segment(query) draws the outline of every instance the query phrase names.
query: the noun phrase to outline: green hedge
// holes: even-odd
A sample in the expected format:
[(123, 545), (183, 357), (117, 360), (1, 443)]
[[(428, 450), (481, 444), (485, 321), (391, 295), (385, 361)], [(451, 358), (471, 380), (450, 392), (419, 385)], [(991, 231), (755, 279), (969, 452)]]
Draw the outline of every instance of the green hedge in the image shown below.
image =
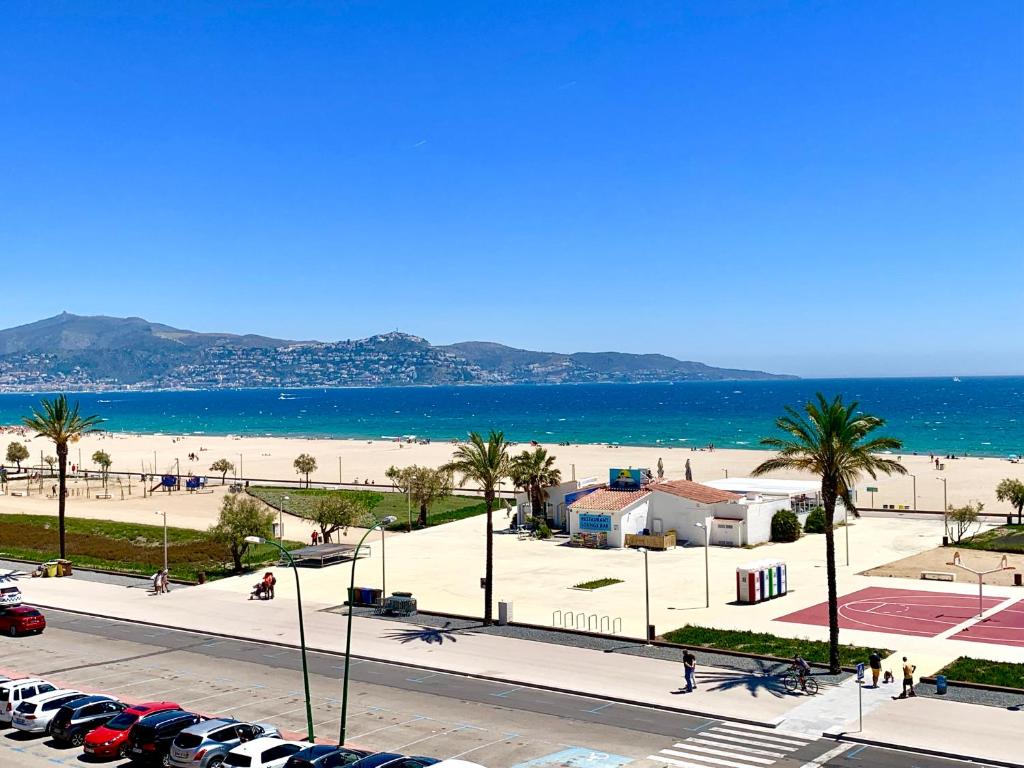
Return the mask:
[[(766, 633), (759, 633), (741, 630), (725, 630), (689, 625), (665, 633), (663, 637), (667, 641), (694, 648), (702, 648), (728, 650), (751, 654), (791, 659), (798, 653), (809, 662), (828, 665), (829, 647), (828, 642), (781, 637)], [(866, 663), (873, 648), (849, 645), (840, 645), (840, 663), (845, 666), (853, 666), (861, 662)], [(877, 649), (883, 657), (892, 654), (891, 650)]]
[(992, 661), (967, 657), (960, 657), (945, 667), (938, 673), (946, 676), (948, 680), (981, 684), (1011, 687), (1020, 689), (1024, 688), (1024, 664)]

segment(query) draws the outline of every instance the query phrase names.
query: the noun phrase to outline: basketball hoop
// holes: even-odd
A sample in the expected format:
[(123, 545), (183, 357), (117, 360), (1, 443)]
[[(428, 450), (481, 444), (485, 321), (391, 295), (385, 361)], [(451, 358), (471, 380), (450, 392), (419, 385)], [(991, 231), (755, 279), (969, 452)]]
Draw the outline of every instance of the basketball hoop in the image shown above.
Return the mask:
[(980, 618), (984, 612), (983, 599), (983, 591), (984, 577), (990, 574), (1004, 571), (1017, 570), (1014, 566), (1008, 565), (1007, 556), (1004, 554), (1001, 559), (999, 567), (983, 571), (979, 571), (963, 564), (959, 551), (954, 552), (953, 560), (946, 564), (960, 568), (973, 574), (978, 577), (979, 593), (979, 610), (978, 617)]

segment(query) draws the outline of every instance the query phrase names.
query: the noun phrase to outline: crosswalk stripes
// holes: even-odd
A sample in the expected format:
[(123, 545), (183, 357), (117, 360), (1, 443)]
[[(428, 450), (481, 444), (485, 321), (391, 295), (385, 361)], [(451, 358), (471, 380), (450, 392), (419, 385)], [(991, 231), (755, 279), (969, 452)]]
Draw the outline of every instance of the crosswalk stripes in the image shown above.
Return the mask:
[(670, 768), (766, 768), (816, 740), (802, 734), (743, 724), (722, 722), (699, 732), (654, 754), (648, 755), (648, 759)]

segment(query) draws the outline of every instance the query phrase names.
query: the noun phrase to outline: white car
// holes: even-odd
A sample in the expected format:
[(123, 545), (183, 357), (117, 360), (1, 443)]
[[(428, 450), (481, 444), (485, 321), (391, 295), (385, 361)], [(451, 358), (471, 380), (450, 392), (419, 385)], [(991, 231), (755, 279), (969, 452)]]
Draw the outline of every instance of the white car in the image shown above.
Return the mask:
[(50, 692), (40, 694), (23, 700), (14, 710), (12, 724), (16, 729), (29, 733), (49, 733), (49, 729), (53, 719), (63, 705), (87, 695), (77, 690), (58, 689)]
[(0, 606), (8, 607), (21, 605), (23, 598), (19, 587), (4, 579), (0, 579)]
[(486, 768), (479, 764), (458, 759), (447, 759), (433, 765), (433, 768)]
[(223, 765), (232, 768), (283, 768), (289, 757), (310, 744), (303, 742), (289, 741), (274, 737), (261, 737), (245, 743), (230, 750), (225, 757)]
[(0, 725), (5, 726), (11, 723), (15, 708), (24, 700), (45, 693), (57, 690), (56, 686), (44, 680), (35, 678), (20, 678), (0, 683)]

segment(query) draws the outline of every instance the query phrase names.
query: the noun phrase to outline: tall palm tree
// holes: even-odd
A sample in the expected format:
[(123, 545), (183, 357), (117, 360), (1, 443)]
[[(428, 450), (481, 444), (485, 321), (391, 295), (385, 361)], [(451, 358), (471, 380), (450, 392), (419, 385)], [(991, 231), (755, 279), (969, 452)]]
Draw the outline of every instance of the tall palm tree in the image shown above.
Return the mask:
[(531, 502), (531, 514), (535, 517), (544, 517), (544, 504), (546, 497), (546, 487), (561, 483), (561, 472), (554, 466), (555, 456), (549, 456), (545, 448), (538, 447), (532, 451), (525, 450), (511, 460), (510, 475), (514, 484), (528, 494)]
[(476, 432), (470, 432), (467, 443), (457, 446), (450, 462), (443, 468), (448, 472), (461, 475), (460, 486), (471, 480), (482, 489), (486, 506), (486, 544), (484, 625), (492, 625), (493, 565), (493, 527), (492, 514), (496, 498), (496, 488), (502, 480), (509, 477), (511, 463), (508, 454), (508, 445), (502, 433), (491, 430), (486, 441)]
[(79, 406), (77, 402), (71, 407), (64, 393), (51, 400), (41, 399), (41, 410), (32, 409), (32, 416), (24, 418), (23, 422), (26, 427), (37, 432), (36, 436), (47, 438), (53, 441), (56, 447), (59, 479), (58, 498), (59, 534), (60, 559), (66, 558), (65, 534), (66, 481), (68, 448), (69, 443), (76, 442), (82, 435), (97, 431), (102, 419), (95, 415), (82, 417), (79, 413)]
[(829, 664), (832, 674), (840, 672), (838, 610), (833, 522), (837, 499), (848, 499), (860, 475), (867, 474), (876, 479), (878, 473), (891, 474), (906, 474), (906, 468), (897, 461), (877, 456), (879, 452), (897, 450), (903, 446), (901, 441), (891, 437), (872, 437), (873, 432), (884, 425), (884, 419), (858, 412), (857, 401), (845, 406), (840, 395), (829, 401), (819, 392), (816, 403), (810, 402), (804, 406), (806, 418), (790, 407), (786, 407), (787, 414), (776, 421), (776, 427), (785, 433), (784, 437), (765, 438), (760, 443), (779, 452), (777, 456), (762, 463), (753, 470), (754, 477), (778, 470), (798, 470), (817, 475), (821, 478), (822, 500), (826, 518), (825, 534), (829, 619)]

